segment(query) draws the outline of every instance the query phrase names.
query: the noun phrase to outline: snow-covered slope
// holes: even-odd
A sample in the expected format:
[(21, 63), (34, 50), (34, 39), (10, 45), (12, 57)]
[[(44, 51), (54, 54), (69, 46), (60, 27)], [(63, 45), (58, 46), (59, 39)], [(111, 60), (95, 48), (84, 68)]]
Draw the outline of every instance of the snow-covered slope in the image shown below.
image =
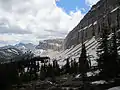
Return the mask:
[[(66, 51), (61, 51), (56, 57), (56, 59), (58, 59), (60, 65), (61, 63), (61, 65), (65, 64), (65, 63), (64, 59), (69, 58), (67, 57), (78, 60), (79, 57), (81, 52), (82, 46), (81, 42), (80, 44), (76, 45), (78, 46), (73, 47), (73, 46), (69, 49), (64, 50)], [(98, 44), (96, 39), (95, 38), (94, 36), (92, 39), (91, 37), (91, 39), (84, 42), (84, 43), (86, 47), (87, 52), (87, 56), (88, 56), (90, 60), (91, 58), (92, 65), (96, 64), (95, 58), (96, 60), (97, 56), (96, 52)]]
[(52, 59), (54, 59), (56, 55), (58, 55), (61, 50), (63, 50), (63, 41), (65, 40), (61, 39), (47, 39), (49, 40), (40, 41), (38, 45), (37, 44), (36, 49), (34, 53), (37, 55), (44, 56), (48, 56)]
[(6, 47), (1, 47), (0, 50), (0, 61), (1, 63), (8, 62), (13, 59), (16, 58), (17, 60), (17, 57), (21, 56), (23, 54), (22, 51), (12, 46), (4, 46)]
[(31, 43), (26, 44), (22, 43), (18, 43), (20, 44), (16, 44), (14, 47), (24, 52), (29, 51), (33, 51), (34, 53), (35, 49), (36, 45), (35, 45)]
[(116, 87), (114, 87), (107, 90), (120, 90), (120, 86)]

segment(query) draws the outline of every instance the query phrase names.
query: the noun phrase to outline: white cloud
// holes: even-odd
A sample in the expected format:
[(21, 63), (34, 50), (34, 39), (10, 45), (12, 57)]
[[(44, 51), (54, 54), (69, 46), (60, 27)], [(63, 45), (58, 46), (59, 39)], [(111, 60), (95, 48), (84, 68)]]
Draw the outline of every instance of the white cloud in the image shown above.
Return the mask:
[(91, 6), (95, 4), (99, 1), (101, 0), (85, 0), (86, 4), (91, 7)]
[[(71, 11), (70, 14), (68, 14), (61, 8), (57, 6), (56, 5), (56, 0), (4, 0), (0, 0), (0, 37), (2, 37), (2, 40), (0, 38), (0, 41), (4, 41), (5, 43), (5, 41), (11, 44), (18, 42), (32, 42), (37, 43), (40, 39), (57, 38), (61, 37), (65, 37), (65, 35), (77, 25), (84, 15), (82, 14), (80, 10), (76, 10), (75, 12)], [(58, 1), (60, 0), (57, 0)]]

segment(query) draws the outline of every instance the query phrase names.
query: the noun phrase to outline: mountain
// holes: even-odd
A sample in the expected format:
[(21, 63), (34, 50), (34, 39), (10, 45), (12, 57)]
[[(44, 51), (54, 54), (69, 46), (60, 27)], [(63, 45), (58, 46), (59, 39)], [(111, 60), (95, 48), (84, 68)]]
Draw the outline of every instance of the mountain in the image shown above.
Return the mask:
[(8, 61), (15, 59), (13, 60), (18, 60), (22, 57), (28, 54), (27, 53), (31, 54), (30, 53), (30, 52), (34, 54), (36, 56), (48, 56), (52, 58), (54, 55), (58, 54), (58, 52), (62, 50), (62, 46), (63, 40), (61, 39), (50, 39), (48, 40), (41, 41), (40, 40), (39, 45), (35, 45), (31, 43), (26, 43), (28, 44), (23, 43), (19, 43), (13, 46), (14, 45), (3, 46), (5, 47), (0, 47), (0, 62), (4, 63), (5, 62), (10, 62)]
[(36, 47), (37, 50), (36, 51), (37, 53), (35, 54), (39, 53), (38, 54), (40, 53), (41, 56), (48, 56), (52, 59), (56, 57), (55, 56), (59, 54), (63, 49), (63, 43), (64, 39), (47, 39), (49, 40), (40, 41), (38, 45)]
[(20, 44), (16, 44), (14, 47), (24, 52), (29, 51), (33, 51), (34, 53), (35, 49), (36, 45), (35, 45), (31, 43), (23, 44), (25, 43), (18, 43)]
[(36, 46), (37, 49), (41, 49), (46, 50), (50, 49), (56, 51), (61, 51), (63, 48), (63, 41), (65, 40), (61, 39), (49, 39), (47, 40), (41, 41), (40, 40), (39, 45)]
[[(61, 51), (60, 53), (55, 56), (55, 59), (56, 57), (59, 62), (60, 66), (61, 66), (65, 65), (66, 61), (64, 60), (67, 58), (76, 59), (77, 63), (78, 62), (81, 52), (82, 48), (82, 44), (81, 43), (75, 46), (72, 46), (71, 48)], [(86, 40), (84, 43), (86, 47), (87, 53), (88, 58), (91, 60), (91, 65), (94, 66), (98, 63), (94, 60), (97, 58), (97, 53), (96, 52), (98, 44), (97, 39), (94, 37), (93, 36), (90, 40)]]
[(0, 50), (0, 61), (1, 63), (8, 62), (13, 59), (17, 59), (15, 60), (19, 59), (17, 58), (23, 55), (23, 52), (22, 51), (18, 49), (13, 46), (8, 45), (10, 46), (1, 47)]
[(94, 35), (96, 40), (98, 37), (99, 39), (100, 35), (102, 24), (106, 24), (108, 27), (119, 26), (120, 28), (120, 1), (118, 0), (100, 0), (97, 4), (92, 6), (92, 7), (89, 11), (80, 22), (66, 37), (64, 43), (64, 48), (65, 50), (71, 48), (72, 46), (74, 47), (79, 44), (83, 41), (85, 42), (87, 40), (93, 39), (92, 38)]
[[(119, 0), (100, 0), (97, 4), (92, 6), (92, 7), (89, 11), (84, 17), (73, 30), (69, 32), (69, 33), (66, 37), (64, 41), (64, 50), (62, 51), (56, 56), (54, 57), (58, 59), (60, 65), (64, 65), (66, 61), (64, 60), (69, 57), (70, 58), (78, 60), (80, 56), (82, 47), (82, 41), (83, 41), (86, 47), (87, 51), (87, 55), (91, 61), (92, 65), (92, 66), (97, 64), (97, 62), (95, 60), (97, 57), (96, 51), (98, 46), (98, 41), (100, 38), (101, 33), (102, 29), (103, 28), (101, 28), (103, 24), (107, 25), (109, 28), (114, 26), (120, 28), (120, 4)], [(120, 32), (120, 30), (117, 30), (117, 34), (118, 36)], [(108, 29), (110, 30), (109, 32), (111, 35), (111, 31), (113, 30)]]

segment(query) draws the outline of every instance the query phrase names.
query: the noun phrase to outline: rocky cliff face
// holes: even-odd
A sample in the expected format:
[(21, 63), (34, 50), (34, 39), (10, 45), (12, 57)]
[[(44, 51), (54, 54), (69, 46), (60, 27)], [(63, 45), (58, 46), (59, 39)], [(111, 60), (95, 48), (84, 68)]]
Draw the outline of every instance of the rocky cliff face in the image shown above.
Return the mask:
[(63, 48), (62, 49), (63, 45), (63, 41), (65, 40), (61, 39), (50, 39), (48, 40), (41, 41), (40, 40), (39, 45), (36, 46), (37, 49), (41, 49), (46, 50), (50, 49), (56, 51), (61, 51)]
[(99, 37), (101, 30), (101, 26), (103, 23), (110, 27), (117, 26), (119, 26), (120, 24), (120, 1), (118, 0), (100, 0), (96, 5), (92, 6), (91, 10), (87, 13), (77, 26), (69, 33), (65, 39), (64, 44), (64, 49), (68, 49), (73, 46), (75, 46), (82, 42), (82, 40), (85, 41), (90, 39), (94, 36), (96, 37), (94, 38), (99, 38)]

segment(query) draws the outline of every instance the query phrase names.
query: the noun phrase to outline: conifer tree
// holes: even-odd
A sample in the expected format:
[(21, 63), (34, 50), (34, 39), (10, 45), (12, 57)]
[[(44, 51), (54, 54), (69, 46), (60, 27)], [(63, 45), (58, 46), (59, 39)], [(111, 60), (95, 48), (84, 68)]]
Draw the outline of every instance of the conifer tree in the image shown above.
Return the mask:
[(89, 68), (89, 66), (86, 53), (86, 49), (85, 44), (82, 43), (82, 49), (81, 54), (79, 60), (79, 72), (83, 74), (84, 76), (86, 72), (87, 72)]
[(74, 72), (74, 61), (72, 59), (71, 61), (70, 65), (71, 63), (70, 68), (70, 74), (73, 74)]
[(111, 46), (111, 51), (112, 57), (113, 55), (116, 59), (118, 55), (117, 46), (117, 42), (116, 31), (116, 27), (113, 27), (112, 30), (112, 35), (111, 42), (112, 46), (111, 44), (112, 48)]
[(54, 74), (57, 76), (61, 75), (60, 74), (60, 70), (59, 65), (57, 61), (58, 60), (54, 60), (53, 62), (53, 66)]
[(74, 58), (73, 65), (74, 63), (74, 69), (73, 69), (75, 74), (79, 73), (78, 72), (78, 64)]
[(98, 65), (100, 69), (102, 72), (101, 72), (103, 76), (108, 77), (112, 77), (116, 75), (115, 68), (116, 70), (118, 65), (117, 62), (117, 54), (118, 56), (117, 50), (116, 35), (115, 30), (116, 32), (115, 28), (112, 28), (112, 34), (109, 35), (109, 31), (107, 31), (111, 29), (109, 28), (104, 24), (102, 25), (101, 36), (99, 42), (98, 50), (97, 52), (99, 59), (96, 61), (98, 61)]
[(65, 68), (65, 73), (70, 73), (70, 65), (69, 58), (67, 58)]
[(116, 27), (112, 27), (112, 36), (110, 40), (111, 41), (110, 44), (111, 44), (110, 49), (109, 62), (108, 61), (109, 65), (109, 71), (110, 69), (109, 74), (109, 75), (113, 76), (117, 76), (116, 75), (118, 71), (118, 56), (117, 43), (116, 30), (117, 28)]
[(109, 68), (108, 69), (108, 65), (109, 59), (108, 61), (109, 57), (108, 59), (109, 55), (109, 46), (108, 33), (108, 28), (103, 22), (102, 27), (102, 28), (100, 36), (100, 40), (98, 41), (99, 45), (97, 49), (97, 54), (99, 58), (97, 61), (98, 61), (98, 66), (102, 72), (102, 73), (106, 74), (107, 73)]
[(45, 64), (43, 65), (41, 65), (40, 74), (40, 79), (43, 80), (47, 77), (46, 76)]

